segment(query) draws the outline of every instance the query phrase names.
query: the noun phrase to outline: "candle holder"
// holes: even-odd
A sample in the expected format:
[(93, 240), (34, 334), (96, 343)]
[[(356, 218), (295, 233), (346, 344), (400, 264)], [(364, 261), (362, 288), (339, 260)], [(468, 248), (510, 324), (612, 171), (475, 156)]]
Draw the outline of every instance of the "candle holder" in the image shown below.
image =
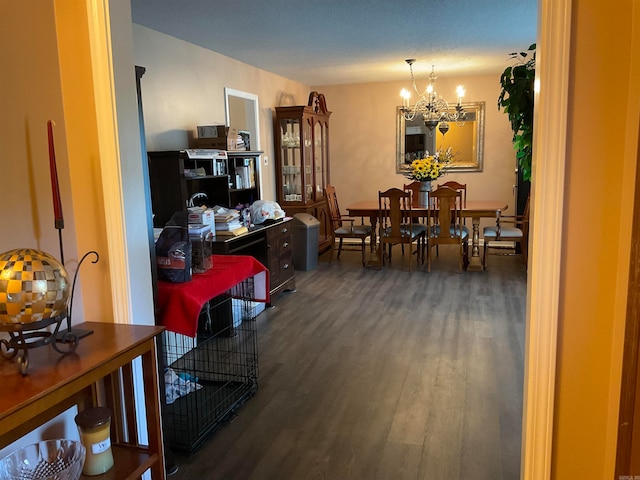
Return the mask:
[[(62, 354), (73, 352), (77, 348), (81, 335), (71, 329), (71, 319), (74, 289), (78, 273), (83, 262), (89, 255), (95, 255), (94, 264), (100, 259), (96, 251), (90, 251), (84, 255), (77, 266), (70, 293), (67, 274), (62, 264), (49, 254), (35, 249), (19, 249), (0, 254), (0, 332), (8, 332), (9, 338), (0, 338), (0, 353), (4, 358), (11, 359), (16, 358), (21, 375), (26, 375), (29, 367), (28, 350), (51, 344), (53, 349)], [(67, 330), (61, 330), (62, 322), (67, 319)], [(87, 331), (85, 335), (93, 332)], [(56, 326), (51, 330), (52, 325)]]

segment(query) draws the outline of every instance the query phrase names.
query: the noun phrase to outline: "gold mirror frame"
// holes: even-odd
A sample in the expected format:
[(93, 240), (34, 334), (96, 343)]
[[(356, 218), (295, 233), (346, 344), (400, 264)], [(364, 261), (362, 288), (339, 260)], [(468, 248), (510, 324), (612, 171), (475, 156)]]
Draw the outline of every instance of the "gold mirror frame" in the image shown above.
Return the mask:
[[(411, 153), (425, 151), (432, 153), (439, 148), (447, 149), (450, 145), (456, 155), (449, 169), (459, 172), (481, 172), (483, 168), (484, 128), (485, 102), (466, 102), (462, 104), (467, 114), (467, 118), (463, 124), (458, 124), (454, 122), (449, 123), (450, 127), (448, 132), (443, 136), (437, 128), (430, 132), (424, 125), (419, 114), (411, 123), (405, 119), (401, 111), (401, 107), (397, 107), (396, 115), (397, 119), (397, 146), (396, 173), (403, 173), (407, 171), (412, 160), (412, 156), (406, 154), (407, 135), (415, 136), (410, 143), (414, 143)], [(419, 150), (420, 146), (424, 146), (424, 150)], [(414, 144), (416, 139), (418, 147)]]

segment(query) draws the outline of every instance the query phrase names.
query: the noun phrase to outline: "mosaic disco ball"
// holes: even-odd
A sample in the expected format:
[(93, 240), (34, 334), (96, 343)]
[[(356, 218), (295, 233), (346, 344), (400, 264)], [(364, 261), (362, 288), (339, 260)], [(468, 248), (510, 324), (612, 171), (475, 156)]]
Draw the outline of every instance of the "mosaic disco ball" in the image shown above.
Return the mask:
[(0, 254), (0, 323), (29, 323), (57, 316), (65, 311), (69, 295), (69, 283), (67, 273), (61, 263), (48, 253), (33, 249), (16, 249)]

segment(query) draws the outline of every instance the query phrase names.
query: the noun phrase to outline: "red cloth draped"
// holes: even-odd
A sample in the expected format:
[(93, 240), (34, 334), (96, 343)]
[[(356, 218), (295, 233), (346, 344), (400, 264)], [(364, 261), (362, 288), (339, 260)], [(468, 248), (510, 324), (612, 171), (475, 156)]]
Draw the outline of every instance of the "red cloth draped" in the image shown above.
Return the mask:
[(196, 336), (197, 332), (199, 313), (207, 301), (226, 292), (236, 285), (249, 278), (254, 277), (254, 286), (251, 300), (270, 303), (269, 280), (269, 270), (254, 257), (238, 255), (212, 255), (213, 267), (207, 272), (200, 274), (193, 274), (191, 282), (175, 283), (158, 281), (158, 303), (159, 309), (158, 324), (165, 326), (167, 330), (192, 337)]

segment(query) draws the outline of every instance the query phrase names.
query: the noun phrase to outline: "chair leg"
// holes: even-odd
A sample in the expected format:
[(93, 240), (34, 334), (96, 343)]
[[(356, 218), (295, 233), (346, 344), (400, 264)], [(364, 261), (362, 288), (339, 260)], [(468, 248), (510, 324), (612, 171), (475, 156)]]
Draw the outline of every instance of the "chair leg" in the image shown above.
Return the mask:
[(489, 243), (485, 238), (483, 248), (483, 256), (482, 261), (483, 269), (487, 270), (487, 265), (486, 261), (488, 244)]
[(362, 263), (363, 267), (366, 266), (366, 249), (365, 240), (363, 237), (361, 246), (362, 250)]
[[(413, 253), (410, 252), (413, 250), (413, 243), (410, 243), (409, 246), (409, 269), (410, 273), (414, 269), (412, 268), (413, 264)], [(420, 243), (420, 240), (418, 240), (418, 243)], [(404, 243), (401, 245), (404, 246)]]
[(329, 262), (331, 265), (333, 258), (333, 256), (335, 248), (335, 237), (331, 245), (330, 252)]
[(339, 245), (337, 257), (339, 260), (343, 245), (343, 238), (340, 238), (339, 241)]

